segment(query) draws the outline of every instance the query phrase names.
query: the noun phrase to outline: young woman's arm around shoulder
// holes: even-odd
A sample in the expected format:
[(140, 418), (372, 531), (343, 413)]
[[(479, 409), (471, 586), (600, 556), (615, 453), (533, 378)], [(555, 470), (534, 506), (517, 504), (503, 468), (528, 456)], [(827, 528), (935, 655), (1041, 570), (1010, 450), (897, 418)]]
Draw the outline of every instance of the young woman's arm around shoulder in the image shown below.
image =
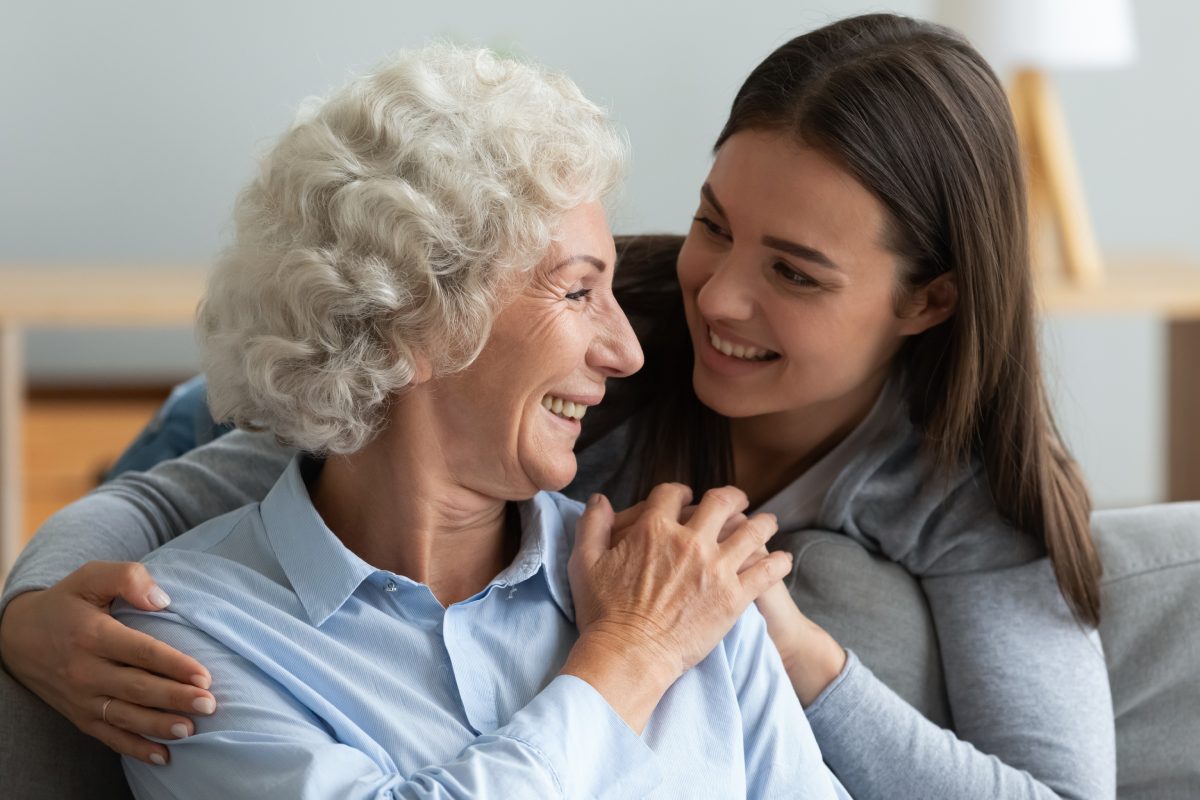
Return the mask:
[[(173, 726), (193, 727), (186, 715), (205, 712), (211, 699), (208, 672), (200, 662), (113, 620), (107, 607), (117, 597), (140, 609), (153, 610), (168, 604), (142, 566), (131, 562), (200, 523), (251, 502), (261, 500), (293, 455), (268, 435), (235, 432), (143, 473), (126, 473), (50, 517), (26, 547), (8, 579), (0, 611), (0, 656), (11, 674), (85, 732), (117, 751), (150, 763), (151, 755), (166, 758), (166, 747), (142, 737), (173, 739)], [(137, 707), (123, 719), (103, 719), (102, 707), (107, 697), (118, 697)]]

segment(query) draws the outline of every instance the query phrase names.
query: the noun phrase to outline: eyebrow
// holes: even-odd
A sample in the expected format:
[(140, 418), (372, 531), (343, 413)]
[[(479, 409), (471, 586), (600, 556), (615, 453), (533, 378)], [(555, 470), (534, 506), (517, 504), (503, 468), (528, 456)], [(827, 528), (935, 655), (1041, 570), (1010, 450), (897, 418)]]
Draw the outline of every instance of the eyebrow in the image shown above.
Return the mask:
[(556, 271), (574, 262), (581, 261), (588, 263), (595, 267), (600, 272), (604, 272), (607, 268), (607, 264), (602, 260), (594, 256), (586, 254), (575, 254), (564, 259), (553, 267), (551, 271)]
[[(804, 260), (829, 269), (840, 270), (839, 266), (831, 259), (819, 250), (809, 246), (772, 236), (763, 236), (761, 241), (764, 246), (784, 252)], [(701, 188), (702, 195), (722, 217), (729, 218), (727, 214), (718, 200), (710, 184), (706, 181)]]

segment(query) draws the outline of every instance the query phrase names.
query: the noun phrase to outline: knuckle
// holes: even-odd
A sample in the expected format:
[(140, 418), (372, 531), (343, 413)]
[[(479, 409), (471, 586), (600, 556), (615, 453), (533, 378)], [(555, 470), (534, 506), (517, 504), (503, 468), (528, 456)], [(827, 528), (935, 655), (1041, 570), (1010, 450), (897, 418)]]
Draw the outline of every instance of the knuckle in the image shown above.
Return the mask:
[(121, 564), (118, 569), (118, 578), (120, 582), (127, 585), (137, 582), (142, 576), (145, 570), (141, 564), (134, 562), (127, 562)]
[(81, 659), (76, 658), (72, 658), (65, 666), (62, 671), (62, 675), (69, 689), (80, 691), (86, 688), (90, 683), (92, 672)]
[(133, 663), (146, 667), (152, 666), (155, 662), (155, 657), (158, 651), (157, 642), (151, 639), (139, 640), (133, 647), (131, 654), (134, 659)]
[(710, 502), (715, 502), (726, 508), (738, 507), (746, 497), (737, 487), (727, 486), (709, 490), (706, 494), (706, 498), (710, 498)]
[(646, 534), (652, 538), (658, 539), (669, 535), (675, 527), (673, 523), (665, 515), (654, 513), (647, 516), (644, 522)]
[(104, 624), (105, 617), (101, 615), (94, 615), (84, 622), (72, 627), (68, 634), (68, 640), (72, 648), (90, 652), (97, 650), (104, 637)]
[(692, 560), (702, 558), (705, 553), (704, 543), (699, 539), (695, 537), (676, 537), (675, 542), (675, 546), (678, 552), (686, 559)]
[(139, 674), (129, 679), (126, 688), (130, 697), (133, 702), (141, 703), (149, 697), (151, 687), (147, 678), (144, 674)]

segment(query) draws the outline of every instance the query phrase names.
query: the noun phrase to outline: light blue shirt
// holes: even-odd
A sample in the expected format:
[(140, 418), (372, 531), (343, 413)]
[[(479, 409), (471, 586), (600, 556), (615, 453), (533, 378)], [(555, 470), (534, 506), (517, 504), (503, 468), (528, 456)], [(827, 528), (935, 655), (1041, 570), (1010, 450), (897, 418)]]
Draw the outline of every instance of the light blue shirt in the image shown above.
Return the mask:
[(692, 798), (826, 798), (844, 796), (822, 758), (760, 615), (752, 606), (714, 652), (670, 687), (641, 736), (636, 735), (587, 682), (558, 673), (577, 636), (565, 566), (580, 504), (545, 492), (520, 505), (522, 536), (518, 556), (484, 590), (444, 609), (425, 585), (371, 566), (352, 553), (323, 523), (310, 501), (298, 456), (264, 500), (204, 524), (148, 556), (144, 563), (173, 600), (168, 610), (150, 614), (120, 604), (113, 612), (124, 622), (194, 656), (211, 670), (218, 709), (211, 717), (197, 717), (194, 736), (169, 743), (173, 759), (165, 768), (125, 759), (125, 772), (138, 798)]

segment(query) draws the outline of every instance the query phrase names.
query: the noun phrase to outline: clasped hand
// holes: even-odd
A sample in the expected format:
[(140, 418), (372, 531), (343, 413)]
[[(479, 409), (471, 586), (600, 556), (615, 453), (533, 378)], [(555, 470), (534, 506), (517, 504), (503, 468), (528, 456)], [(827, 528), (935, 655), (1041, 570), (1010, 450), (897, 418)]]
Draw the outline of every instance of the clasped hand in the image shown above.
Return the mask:
[(755, 599), (789, 572), (792, 558), (786, 553), (765, 554), (763, 547), (777, 529), (776, 519), (770, 514), (742, 515), (749, 504), (744, 493), (730, 486), (708, 491), (698, 505), (690, 509), (691, 490), (679, 484), (657, 486), (646, 500), (617, 516), (603, 496), (593, 497), (578, 524), (575, 546), (568, 568), (580, 637), (563, 671), (589, 681), (636, 731), (642, 728), (664, 691), (681, 675), (708, 655)]

